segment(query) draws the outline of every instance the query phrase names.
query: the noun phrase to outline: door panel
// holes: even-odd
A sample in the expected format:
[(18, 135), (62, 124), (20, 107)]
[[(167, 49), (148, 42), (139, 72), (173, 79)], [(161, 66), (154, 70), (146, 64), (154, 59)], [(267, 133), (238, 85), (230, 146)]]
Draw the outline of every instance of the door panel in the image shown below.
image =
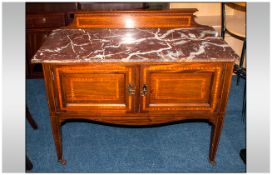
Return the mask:
[(54, 71), (56, 76), (56, 86), (57, 91), (60, 110), (85, 110), (98, 112), (128, 112), (133, 111), (134, 107), (134, 95), (129, 95), (127, 87), (130, 85), (135, 88), (135, 82), (134, 67), (119, 66), (99, 65), (78, 65), (73, 67), (67, 66), (56, 66)]
[(141, 71), (142, 77), (140, 88), (147, 87), (147, 91), (146, 95), (142, 95), (141, 100), (141, 111), (158, 112), (173, 112), (181, 110), (203, 110), (213, 112), (216, 110), (220, 90), (221, 86), (222, 74), (224, 65), (215, 63), (216, 64), (199, 64), (181, 63), (183, 64), (168, 65), (164, 65), (144, 66)]

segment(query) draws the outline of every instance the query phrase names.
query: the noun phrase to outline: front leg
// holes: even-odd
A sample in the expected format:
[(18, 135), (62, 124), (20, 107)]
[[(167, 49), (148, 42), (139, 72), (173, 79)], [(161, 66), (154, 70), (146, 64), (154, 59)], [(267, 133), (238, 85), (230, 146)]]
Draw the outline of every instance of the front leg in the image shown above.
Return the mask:
[(216, 166), (216, 163), (215, 158), (219, 142), (224, 120), (223, 115), (219, 115), (218, 118), (214, 124), (213, 122), (212, 130), (212, 134), (210, 147), (209, 158), (210, 163), (214, 166), (215, 164)]
[(59, 162), (63, 165), (67, 164), (66, 163), (66, 160), (63, 159), (62, 145), (61, 132), (61, 124), (58, 119), (57, 116), (50, 116), (51, 122), (51, 124), (53, 135), (56, 148), (57, 156)]

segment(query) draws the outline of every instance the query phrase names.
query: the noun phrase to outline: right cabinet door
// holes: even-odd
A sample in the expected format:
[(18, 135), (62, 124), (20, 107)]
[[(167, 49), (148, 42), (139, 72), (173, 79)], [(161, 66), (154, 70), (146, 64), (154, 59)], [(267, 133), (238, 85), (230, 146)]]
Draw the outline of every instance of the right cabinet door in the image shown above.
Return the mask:
[(179, 63), (181, 64), (161, 65), (157, 65), (141, 66), (140, 92), (141, 96), (141, 111), (144, 112), (155, 113), (159, 112), (174, 113), (178, 111), (197, 111), (216, 112), (218, 105), (223, 82), (224, 64), (222, 63)]

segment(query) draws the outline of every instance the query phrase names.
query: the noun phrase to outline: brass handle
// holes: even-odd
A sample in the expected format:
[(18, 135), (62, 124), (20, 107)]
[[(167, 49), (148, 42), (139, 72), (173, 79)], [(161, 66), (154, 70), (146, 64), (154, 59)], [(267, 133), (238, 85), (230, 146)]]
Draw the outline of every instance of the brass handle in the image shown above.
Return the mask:
[(133, 87), (130, 83), (128, 86), (128, 95), (130, 96), (135, 94), (135, 86), (133, 89)]
[(141, 96), (145, 96), (148, 92), (148, 86), (145, 84), (144, 84), (142, 89), (140, 93), (141, 93)]
[(47, 38), (48, 36), (48, 34), (44, 34), (43, 36), (43, 40)]
[(44, 16), (42, 19), (43, 24), (44, 22), (45, 24), (47, 20)]

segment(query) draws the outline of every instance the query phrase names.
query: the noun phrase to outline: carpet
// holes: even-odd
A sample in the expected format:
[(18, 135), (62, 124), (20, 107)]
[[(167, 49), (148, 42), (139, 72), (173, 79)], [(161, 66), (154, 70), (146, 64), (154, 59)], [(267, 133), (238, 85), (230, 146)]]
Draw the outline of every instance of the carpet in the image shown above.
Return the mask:
[(217, 165), (213, 166), (208, 162), (208, 157), (211, 129), (211, 125), (205, 122), (195, 121), (187, 121), (171, 124), (153, 127), (122, 127), (81, 121), (73, 122), (67, 122), (62, 126), (63, 140), (63, 151), (64, 157), (67, 161), (67, 165), (64, 166), (57, 162), (57, 158), (51, 129), (44, 83), (43, 79), (30, 79), (26, 80), (26, 102), (30, 112), (38, 125), (38, 130), (33, 130), (28, 122), (26, 122), (26, 153), (33, 163), (33, 168), (30, 172), (42, 172), (101, 173), (190, 173), (202, 172), (204, 173), (211, 172), (246, 172), (246, 166), (241, 159), (239, 155), (240, 149), (245, 148), (245, 124), (242, 120), (242, 103), (244, 80), (241, 80), (239, 86), (236, 86), (236, 76), (233, 76), (232, 85), (227, 108), (224, 125), (218, 148), (216, 159)]

